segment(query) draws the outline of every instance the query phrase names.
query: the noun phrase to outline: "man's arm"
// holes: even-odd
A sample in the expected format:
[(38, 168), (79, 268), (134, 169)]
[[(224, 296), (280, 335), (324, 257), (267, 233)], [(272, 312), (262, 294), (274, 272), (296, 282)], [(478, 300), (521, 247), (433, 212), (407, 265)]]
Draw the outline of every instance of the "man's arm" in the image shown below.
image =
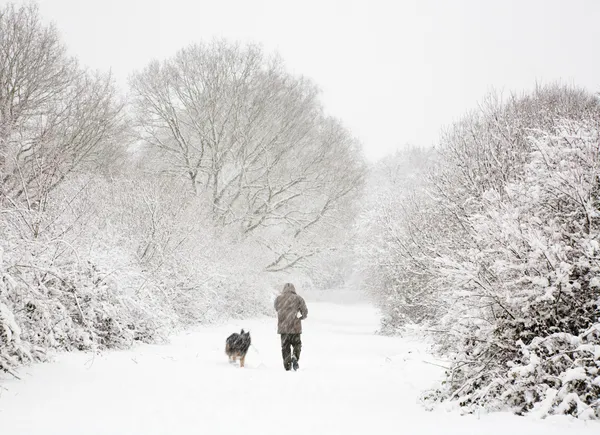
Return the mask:
[(302, 316), (301, 319), (302, 320), (306, 319), (308, 314), (308, 310), (306, 304), (304, 300), (301, 296), (299, 296), (300, 302), (300, 312)]
[(280, 296), (277, 296), (275, 299), (274, 303), (274, 307), (276, 311), (279, 311), (279, 304)]

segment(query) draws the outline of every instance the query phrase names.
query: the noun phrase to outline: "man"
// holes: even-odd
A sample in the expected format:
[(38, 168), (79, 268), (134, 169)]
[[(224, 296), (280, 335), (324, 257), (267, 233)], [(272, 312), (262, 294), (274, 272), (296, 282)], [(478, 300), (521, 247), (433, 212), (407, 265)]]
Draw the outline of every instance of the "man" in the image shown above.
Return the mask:
[[(281, 294), (276, 297), (274, 306), (278, 316), (278, 333), (281, 337), (281, 344), (283, 361), (285, 370), (288, 371), (293, 367), (294, 370), (298, 370), (299, 366), (298, 364), (302, 345), (301, 340), (302, 326), (301, 321), (307, 318), (308, 311), (304, 299), (296, 293), (295, 287), (290, 283), (286, 283)], [(293, 347), (293, 357), (291, 354), (291, 347)]]

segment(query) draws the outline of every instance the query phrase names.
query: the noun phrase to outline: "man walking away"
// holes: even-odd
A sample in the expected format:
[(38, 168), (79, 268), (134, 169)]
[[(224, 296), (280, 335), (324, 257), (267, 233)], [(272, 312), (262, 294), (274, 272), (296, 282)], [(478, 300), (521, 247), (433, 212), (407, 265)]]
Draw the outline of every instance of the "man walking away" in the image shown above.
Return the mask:
[[(305, 301), (301, 296), (297, 295), (294, 285), (290, 283), (286, 283), (281, 294), (276, 297), (274, 306), (278, 316), (278, 333), (281, 337), (281, 344), (283, 361), (285, 370), (288, 371), (293, 367), (294, 371), (298, 369), (301, 349), (302, 345), (301, 340), (302, 326), (301, 321), (307, 318), (308, 311)], [(291, 348), (293, 348), (293, 357), (292, 355)]]

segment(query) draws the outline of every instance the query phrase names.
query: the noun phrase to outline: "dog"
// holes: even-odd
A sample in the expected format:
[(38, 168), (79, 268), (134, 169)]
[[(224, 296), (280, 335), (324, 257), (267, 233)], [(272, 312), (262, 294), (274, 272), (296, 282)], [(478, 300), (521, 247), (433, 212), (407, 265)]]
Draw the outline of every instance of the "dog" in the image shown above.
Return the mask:
[(238, 357), (240, 358), (240, 367), (244, 367), (245, 362), (245, 358), (251, 344), (250, 332), (245, 332), (242, 328), (241, 333), (234, 333), (229, 336), (226, 341), (225, 353), (228, 355), (230, 363), (235, 363)]

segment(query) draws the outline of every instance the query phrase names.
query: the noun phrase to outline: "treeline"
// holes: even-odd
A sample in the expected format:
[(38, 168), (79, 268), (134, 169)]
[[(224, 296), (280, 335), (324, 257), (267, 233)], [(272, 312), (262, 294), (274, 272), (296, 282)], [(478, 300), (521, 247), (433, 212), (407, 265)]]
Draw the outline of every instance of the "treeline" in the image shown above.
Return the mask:
[(600, 98), (581, 89), (560, 85), (540, 86), (531, 93), (502, 99), (492, 95), (475, 110), (444, 132), (437, 148), (429, 150), (416, 149), (401, 151), (378, 164), (370, 182), (375, 193), (358, 229), (357, 251), (365, 276), (363, 284), (379, 302), (385, 315), (381, 330), (388, 333), (400, 333), (408, 326), (417, 325), (436, 342), (436, 350), (452, 360), (445, 382), (426, 398), (458, 404), (465, 411), (510, 409), (516, 413), (567, 414), (582, 418), (600, 418)]
[(110, 75), (85, 69), (69, 55), (54, 26), (43, 24), (36, 5), (18, 6), (10, 4), (0, 9), (0, 369), (16, 375), (15, 368), (28, 361), (44, 359), (49, 349), (98, 349), (130, 346), (133, 342), (162, 340), (172, 329), (193, 323), (268, 312), (270, 292), (288, 278), (307, 286), (326, 286), (335, 284), (311, 266), (316, 262), (335, 265), (362, 188), (365, 168), (359, 144), (338, 121), (324, 114), (317, 86), (304, 78), (291, 75), (278, 57), (266, 54), (258, 47), (217, 40), (184, 48), (168, 60), (151, 62), (146, 68), (131, 75), (127, 96), (121, 94)]

